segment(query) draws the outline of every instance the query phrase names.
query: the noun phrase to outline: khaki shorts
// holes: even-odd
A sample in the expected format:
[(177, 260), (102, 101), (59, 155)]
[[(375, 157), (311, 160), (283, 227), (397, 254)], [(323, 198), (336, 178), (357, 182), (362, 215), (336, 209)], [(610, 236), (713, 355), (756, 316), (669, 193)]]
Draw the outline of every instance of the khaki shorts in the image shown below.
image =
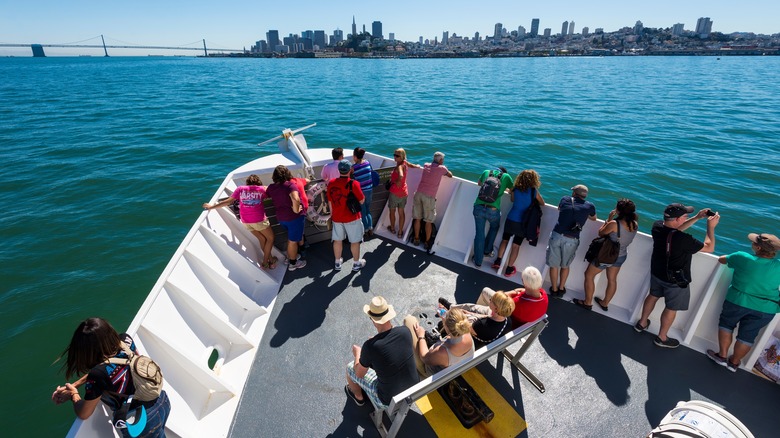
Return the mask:
[(261, 232), (265, 229), (269, 227), (270, 227), (270, 222), (268, 219), (264, 220), (265, 221), (254, 223), (244, 223), (244, 225), (248, 230), (253, 231), (257, 231)]
[(388, 208), (392, 208), (390, 209), (397, 208), (405, 208), (408, 196), (400, 197), (399, 197), (392, 193), (390, 193), (388, 201)]
[(436, 217), (436, 212), (435, 208), (436, 204), (436, 199), (423, 193), (418, 192), (414, 194), (413, 205), (413, 219), (421, 219), (426, 222), (433, 223)]

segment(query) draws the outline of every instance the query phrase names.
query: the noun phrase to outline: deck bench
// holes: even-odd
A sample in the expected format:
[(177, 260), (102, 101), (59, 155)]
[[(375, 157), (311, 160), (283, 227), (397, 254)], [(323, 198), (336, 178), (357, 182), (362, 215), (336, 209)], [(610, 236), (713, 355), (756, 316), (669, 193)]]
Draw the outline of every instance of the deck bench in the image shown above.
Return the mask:
[[(541, 381), (519, 362), (522, 357), (538, 337), (541, 332), (548, 324), (548, 316), (544, 315), (536, 321), (524, 324), (516, 328), (502, 337), (476, 351), (473, 358), (442, 370), (416, 384), (393, 397), (389, 405), (385, 409), (380, 409), (374, 404), (375, 411), (370, 415), (382, 438), (394, 438), (398, 432), (413, 403), (424, 396), (434, 391), (483, 362), (496, 355), (502, 353), (518, 371), (522, 375), (542, 393), (546, 390)], [(509, 352), (507, 348), (519, 342), (523, 345), (513, 354)], [(390, 428), (386, 429), (383, 418), (386, 413), (390, 421)]]

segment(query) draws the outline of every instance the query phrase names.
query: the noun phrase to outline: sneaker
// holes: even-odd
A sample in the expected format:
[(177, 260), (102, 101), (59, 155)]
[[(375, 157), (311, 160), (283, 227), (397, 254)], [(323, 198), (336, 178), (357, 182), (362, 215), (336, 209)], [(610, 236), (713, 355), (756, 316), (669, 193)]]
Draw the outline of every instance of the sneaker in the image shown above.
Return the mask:
[(364, 267), (366, 263), (365, 259), (361, 259), (358, 261), (353, 263), (352, 271), (354, 272), (358, 271)]
[(494, 261), (492, 265), (492, 269), (499, 269), (502, 261), (502, 259), (501, 257), (497, 257)]
[(719, 353), (709, 349), (706, 352), (708, 357), (714, 362), (719, 365), (723, 366), (727, 366), (727, 360), (719, 355)]
[(730, 359), (728, 360), (726, 360), (726, 366), (728, 370), (732, 372), (736, 372), (740, 365), (741, 364), (733, 364)]
[(292, 263), (288, 264), (288, 271), (292, 271), (305, 267), (307, 263), (305, 260), (299, 258), (296, 263)]
[(335, 261), (335, 264), (334, 268), (336, 271), (340, 271), (342, 268), (343, 260), (344, 259), (340, 258)]
[(635, 324), (634, 329), (636, 332), (640, 333), (644, 331), (646, 331), (650, 324), (650, 322), (648, 319), (648, 325), (643, 327), (641, 324), (641, 321), (639, 321)]
[(350, 391), (348, 385), (344, 387), (346, 393), (349, 398), (352, 399), (357, 406), (363, 406), (365, 403), (365, 398), (363, 399), (357, 399), (355, 395)]
[(504, 276), (506, 277), (510, 277), (514, 276), (517, 272), (516, 268), (513, 266), (511, 266), (506, 268)]
[(679, 341), (673, 338), (669, 337), (664, 341), (660, 337), (656, 336), (654, 340), (654, 344), (657, 346), (667, 348), (676, 348), (680, 345)]
[(488, 253), (484, 253), (484, 257), (487, 258), (491, 258), (495, 257), (495, 252), (494, 250)]
[(450, 302), (446, 299), (442, 297), (439, 297), (438, 299), (438, 303), (442, 305), (445, 309), (449, 310), (451, 306), (451, 302)]

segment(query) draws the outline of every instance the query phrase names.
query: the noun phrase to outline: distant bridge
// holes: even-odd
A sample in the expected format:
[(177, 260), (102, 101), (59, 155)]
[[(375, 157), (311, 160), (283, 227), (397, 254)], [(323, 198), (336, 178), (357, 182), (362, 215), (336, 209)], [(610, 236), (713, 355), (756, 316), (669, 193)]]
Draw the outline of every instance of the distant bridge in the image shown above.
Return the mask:
[(208, 50), (222, 52), (243, 52), (244, 49), (207, 48), (205, 39), (202, 40), (203, 44), (202, 48), (200, 47), (157, 46), (135, 45), (106, 45), (102, 34), (100, 36), (102, 44), (8, 44), (0, 43), (0, 47), (30, 47), (33, 53), (33, 57), (45, 57), (44, 48), (80, 48), (103, 49), (105, 56), (108, 57), (108, 48), (117, 49), (140, 49), (163, 50), (174, 50), (197, 51), (202, 51), (204, 56), (208, 56)]

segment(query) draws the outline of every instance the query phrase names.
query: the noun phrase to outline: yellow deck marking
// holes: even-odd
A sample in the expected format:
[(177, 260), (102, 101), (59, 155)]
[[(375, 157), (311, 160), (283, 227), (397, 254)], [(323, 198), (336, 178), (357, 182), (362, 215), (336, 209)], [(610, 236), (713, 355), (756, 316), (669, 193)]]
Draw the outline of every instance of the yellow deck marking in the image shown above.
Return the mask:
[(418, 400), (416, 404), (436, 434), (441, 437), (502, 437), (515, 437), (526, 429), (527, 425), (524, 420), (515, 410), (493, 387), (482, 375), (477, 369), (471, 369), (462, 375), (465, 379), (494, 413), (494, 419), (489, 423), (482, 422), (469, 429), (465, 429), (438, 392), (434, 391)]

